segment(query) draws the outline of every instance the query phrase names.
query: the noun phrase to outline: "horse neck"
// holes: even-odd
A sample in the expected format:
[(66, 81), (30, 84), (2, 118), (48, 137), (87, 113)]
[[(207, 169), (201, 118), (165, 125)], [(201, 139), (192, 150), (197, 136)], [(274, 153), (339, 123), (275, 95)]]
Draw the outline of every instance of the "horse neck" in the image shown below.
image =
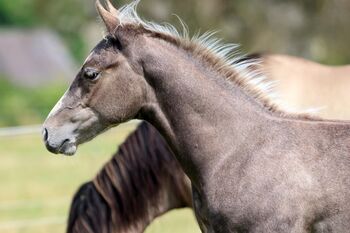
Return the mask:
[(149, 39), (147, 48), (154, 48), (147, 51), (143, 61), (145, 76), (154, 94), (153, 100), (142, 110), (141, 117), (150, 122), (163, 134), (180, 162), (183, 168), (194, 184), (202, 181), (202, 177), (211, 169), (212, 165), (220, 160), (224, 156), (232, 152), (233, 144), (238, 145), (243, 142), (252, 129), (264, 126), (264, 116), (268, 116), (267, 110), (258, 102), (237, 85), (230, 83), (213, 71), (185, 51), (162, 41)]
[(142, 123), (138, 128), (125, 142), (111, 161), (107, 163), (94, 180), (94, 184), (98, 191), (106, 201), (111, 208), (111, 216), (113, 228), (119, 230), (115, 232), (143, 232), (152, 220), (172, 209), (191, 206), (191, 197), (189, 183), (185, 175), (169, 150), (166, 143), (156, 130), (147, 123)]

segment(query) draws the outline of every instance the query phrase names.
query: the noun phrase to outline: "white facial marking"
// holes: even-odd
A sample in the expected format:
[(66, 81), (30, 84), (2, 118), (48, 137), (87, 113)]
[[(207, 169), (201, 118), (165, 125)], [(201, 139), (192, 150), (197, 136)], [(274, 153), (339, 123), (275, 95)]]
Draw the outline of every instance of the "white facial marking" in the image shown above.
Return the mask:
[(50, 112), (47, 118), (49, 118), (55, 114), (55, 113), (61, 109), (63, 99), (64, 99), (68, 91), (68, 89), (59, 100)]
[(84, 64), (91, 59), (93, 52), (91, 52), (87, 57), (84, 62), (83, 64)]

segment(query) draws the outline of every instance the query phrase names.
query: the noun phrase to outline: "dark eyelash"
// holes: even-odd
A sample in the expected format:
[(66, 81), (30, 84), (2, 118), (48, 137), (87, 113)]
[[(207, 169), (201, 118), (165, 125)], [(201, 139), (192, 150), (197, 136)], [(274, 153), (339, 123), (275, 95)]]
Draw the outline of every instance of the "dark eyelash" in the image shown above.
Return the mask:
[(98, 77), (99, 73), (97, 70), (89, 68), (87, 68), (84, 70), (84, 74), (83, 74), (86, 79), (90, 80), (94, 80)]

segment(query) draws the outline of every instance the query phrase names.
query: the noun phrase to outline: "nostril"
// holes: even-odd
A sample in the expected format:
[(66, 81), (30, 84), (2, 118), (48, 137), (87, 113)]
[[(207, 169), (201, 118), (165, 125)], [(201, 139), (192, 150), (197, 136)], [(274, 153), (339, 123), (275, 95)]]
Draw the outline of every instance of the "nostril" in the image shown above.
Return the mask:
[(48, 139), (48, 132), (46, 128), (44, 128), (43, 131), (43, 137), (44, 141), (47, 141)]

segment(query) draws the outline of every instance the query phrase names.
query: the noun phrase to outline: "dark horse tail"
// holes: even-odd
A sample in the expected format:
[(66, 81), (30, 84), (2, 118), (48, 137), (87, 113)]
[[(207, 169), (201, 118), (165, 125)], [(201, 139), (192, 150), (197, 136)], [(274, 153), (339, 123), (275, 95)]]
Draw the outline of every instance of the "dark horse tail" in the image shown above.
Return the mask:
[(126, 140), (120, 147), (118, 151), (108, 163), (103, 167), (94, 180), (81, 186), (72, 201), (68, 223), (67, 233), (95, 233), (128, 232), (143, 232), (144, 228), (156, 217), (171, 209), (191, 206), (191, 192), (189, 182), (166, 143), (158, 132), (150, 125), (144, 122)]

